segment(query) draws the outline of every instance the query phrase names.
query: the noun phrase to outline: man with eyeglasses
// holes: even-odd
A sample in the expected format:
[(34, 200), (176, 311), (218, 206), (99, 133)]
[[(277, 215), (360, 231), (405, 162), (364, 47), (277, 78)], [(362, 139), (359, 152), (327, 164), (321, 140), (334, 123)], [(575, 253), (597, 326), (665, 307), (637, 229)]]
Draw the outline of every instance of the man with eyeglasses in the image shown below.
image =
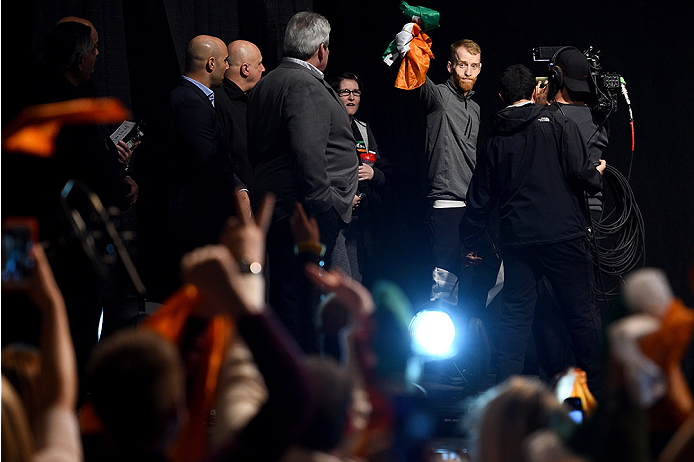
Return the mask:
[(290, 217), (299, 201), (309, 216), (315, 217), (320, 231), (320, 240), (325, 246), (325, 262), (327, 267), (339, 232), (351, 219), (353, 199), (357, 190), (358, 160), (355, 154), (355, 142), (346, 108), (336, 93), (325, 81), (323, 73), (328, 63), (330, 23), (318, 13), (299, 12), (290, 19), (286, 29), (283, 47), (284, 58), (277, 68), (261, 79), (249, 95), (247, 119), (249, 160), (254, 169), (253, 188), (251, 192), (252, 203), (258, 204), (267, 192), (275, 193), (276, 204), (267, 242), (270, 268), (270, 303), (306, 353), (318, 352), (318, 339), (307, 294), (311, 289), (303, 288), (303, 270), (294, 254), (295, 243), (290, 229)]
[(465, 211), (465, 200), (468, 187), (476, 162), (476, 148), (480, 119), (480, 107), (471, 98), (474, 93), (473, 88), (481, 70), (481, 49), (473, 40), (464, 39), (451, 44), (447, 67), (450, 77), (445, 83), (436, 85), (427, 77), (425, 83), (418, 90), (422, 106), (426, 112), (426, 151), (429, 162), (429, 191), (427, 196), (430, 203), (428, 218), (431, 236), (433, 262), (431, 300), (442, 300), (455, 305), (457, 301), (457, 287), (462, 268), (460, 257), (462, 247), (457, 229)]

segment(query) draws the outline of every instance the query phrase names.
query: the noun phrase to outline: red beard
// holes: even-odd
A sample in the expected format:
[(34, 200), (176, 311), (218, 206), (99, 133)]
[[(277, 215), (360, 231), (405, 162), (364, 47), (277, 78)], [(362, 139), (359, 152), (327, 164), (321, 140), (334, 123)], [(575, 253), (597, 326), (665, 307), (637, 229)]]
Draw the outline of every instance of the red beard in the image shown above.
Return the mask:
[(467, 79), (463, 77), (458, 75), (454, 75), (454, 79), (457, 86), (465, 92), (471, 91), (474, 86), (476, 82), (476, 78), (472, 78)]

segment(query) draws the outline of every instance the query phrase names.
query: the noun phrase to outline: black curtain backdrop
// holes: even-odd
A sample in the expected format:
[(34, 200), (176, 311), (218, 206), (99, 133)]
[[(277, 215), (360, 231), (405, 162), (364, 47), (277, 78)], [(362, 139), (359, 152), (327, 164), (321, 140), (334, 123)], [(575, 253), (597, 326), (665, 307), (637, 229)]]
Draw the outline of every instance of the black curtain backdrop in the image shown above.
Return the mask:
[[(358, 117), (371, 123), (383, 156), (393, 161), (399, 170), (398, 200), (391, 203), (392, 244), (383, 256), (384, 275), (400, 284), (417, 304), (428, 295), (429, 274), (427, 233), (423, 221), (426, 175), (423, 118), (410, 94), (392, 88), (396, 69), (387, 67), (380, 58), (385, 48), (406, 22), (396, 0), (298, 0), (294, 1), (194, 0), (62, 0), (28, 0), (16, 3), (3, 15), (2, 76), (2, 125), (15, 115), (36, 71), (35, 60), (50, 27), (63, 16), (74, 15), (92, 20), (100, 35), (100, 54), (93, 79), (98, 95), (119, 97), (140, 118), (154, 117), (180, 71), (188, 39), (198, 34), (216, 35), (226, 42), (242, 38), (258, 44), (269, 73), (281, 58), (281, 45), (286, 22), (297, 10), (312, 9), (325, 15), (332, 24), (328, 76), (347, 70), (354, 72), (365, 82), (366, 91)], [(473, 97), (482, 106), (481, 142), (488, 132), (488, 118), (501, 107), (496, 88), (499, 75), (507, 65), (522, 63), (544, 76), (547, 64), (532, 62), (533, 46), (573, 45), (583, 50), (592, 45), (601, 52), (603, 70), (621, 74), (626, 80), (635, 118), (636, 148), (632, 159), (627, 105), (620, 97), (618, 112), (610, 116), (611, 134), (606, 160), (626, 175), (633, 160), (630, 183), (644, 218), (646, 233), (646, 265), (665, 269), (676, 293), (690, 306), (694, 306), (694, 296), (686, 275), (694, 263), (694, 153), (690, 143), (693, 61), (693, 7), (688, 4), (669, 6), (661, 2), (629, 2), (624, 9), (603, 1), (587, 1), (568, 4), (531, 2), (458, 2), (429, 0), (423, 5), (441, 12), (441, 28), (430, 32), (435, 57), (428, 75), (438, 84), (447, 78), (446, 65), (449, 44), (460, 38), (471, 38), (481, 45), (483, 67)]]

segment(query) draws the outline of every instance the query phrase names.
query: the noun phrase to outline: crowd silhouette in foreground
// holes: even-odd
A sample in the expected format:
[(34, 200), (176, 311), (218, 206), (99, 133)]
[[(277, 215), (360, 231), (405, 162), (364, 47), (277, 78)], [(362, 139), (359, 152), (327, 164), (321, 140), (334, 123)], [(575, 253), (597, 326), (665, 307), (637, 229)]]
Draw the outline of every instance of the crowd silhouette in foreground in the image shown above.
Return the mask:
[[(320, 291), (329, 294), (322, 306), (322, 321), (341, 331), (342, 362), (326, 357), (305, 355), (265, 303), (258, 284), (250, 283), (237, 264), (240, 255), (262, 255), (274, 201), (267, 196), (256, 216), (228, 222), (220, 243), (195, 249), (184, 256), (180, 270), (186, 284), (173, 300), (137, 327), (126, 328), (102, 340), (89, 358), (86, 383), (78, 384), (76, 363), (64, 301), (41, 246), (30, 249), (36, 264), (27, 286), (19, 289), (35, 304), (41, 315), (39, 349), (11, 345), (2, 351), (2, 449), (5, 460), (249, 460), (315, 461), (360, 460), (436, 460), (437, 453), (425, 442), (402, 442), (403, 422), (417, 423), (401, 400), (419, 399), (405, 372), (409, 350), (409, 334), (404, 316), (410, 309), (395, 286), (378, 289), (376, 300), (364, 286), (340, 272), (327, 270), (306, 260), (305, 275)], [(609, 326), (609, 378), (604, 401), (578, 426), (548, 386), (532, 378), (515, 376), (474, 398), (464, 418), (460, 456), (483, 461), (685, 460), (692, 448), (691, 394), (678, 362), (691, 336), (694, 315), (671, 294), (666, 278), (658, 270), (645, 269), (632, 274), (624, 287), (629, 306), (636, 312)], [(294, 236), (310, 236), (318, 242), (317, 225), (298, 204), (293, 219)], [(660, 368), (659, 380), (645, 386), (649, 364)], [(79, 386), (87, 388), (87, 399), (76, 409)]]

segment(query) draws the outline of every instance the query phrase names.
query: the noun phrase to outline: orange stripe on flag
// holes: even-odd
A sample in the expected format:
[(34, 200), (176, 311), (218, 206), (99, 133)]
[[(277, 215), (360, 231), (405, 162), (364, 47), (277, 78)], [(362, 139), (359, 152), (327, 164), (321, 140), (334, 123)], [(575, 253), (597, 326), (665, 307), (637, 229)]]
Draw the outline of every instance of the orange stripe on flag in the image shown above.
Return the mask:
[(423, 85), (426, 79), (426, 75), (430, 65), (430, 60), (434, 58), (431, 48), (432, 41), (426, 34), (422, 32), (418, 24), (414, 24), (412, 32), (413, 38), (410, 44), (410, 50), (403, 59), (395, 82), (395, 87), (401, 89), (408, 90), (415, 89)]

